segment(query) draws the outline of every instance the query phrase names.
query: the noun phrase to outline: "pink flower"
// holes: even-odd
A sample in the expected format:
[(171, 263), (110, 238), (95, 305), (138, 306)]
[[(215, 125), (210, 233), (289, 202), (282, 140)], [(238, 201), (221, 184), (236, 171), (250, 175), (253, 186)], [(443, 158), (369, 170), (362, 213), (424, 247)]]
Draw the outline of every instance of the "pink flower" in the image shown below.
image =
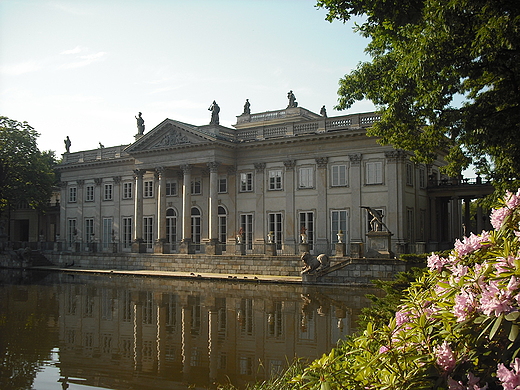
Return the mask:
[(499, 230), (502, 227), (503, 223), (507, 216), (509, 216), (512, 212), (512, 210), (506, 207), (503, 207), (498, 209), (494, 209), (491, 214), (490, 219), (492, 225), (495, 230)]
[(432, 270), (441, 271), (444, 265), (448, 263), (447, 259), (443, 258), (432, 252), (432, 253), (427, 259), (427, 265), (430, 270)]
[(469, 237), (464, 237), (462, 242), (457, 239), (454, 245), (456, 251), (459, 257), (462, 257), (479, 249), (483, 247), (489, 240), (489, 233), (483, 231), (481, 235), (476, 235), (471, 233)]
[(438, 346), (435, 350), (436, 358), (437, 356), (436, 363), (441, 369), (446, 372), (450, 372), (454, 369), (456, 362), (455, 356), (450, 346), (446, 340), (445, 340), (442, 345)]
[(453, 310), (458, 322), (462, 322), (466, 320), (471, 313), (475, 310), (476, 303), (475, 302), (475, 296), (471, 292), (463, 291), (455, 297), (455, 304)]
[(508, 191), (506, 192), (506, 196), (505, 198), (507, 207), (511, 209), (513, 209), (519, 206), (520, 204), (520, 189), (518, 189), (516, 194), (514, 194)]
[(449, 377), (447, 383), (448, 381), (448, 390), (484, 390), (488, 389), (488, 385), (486, 383), (483, 388), (479, 386), (480, 378), (475, 376), (471, 371), (467, 376), (468, 380), (465, 386), (462, 381), (455, 381), (453, 378)]
[(504, 390), (520, 390), (520, 359), (517, 357), (512, 365), (510, 370), (502, 363), (498, 364), (497, 371), (497, 377), (501, 382)]
[(387, 346), (381, 346), (379, 350), (379, 353), (382, 354), (387, 352), (391, 349)]
[(515, 269), (514, 262), (515, 261), (515, 257), (511, 256), (506, 257), (508, 258), (497, 258), (497, 262), (494, 264), (495, 270), (496, 268), (497, 273), (510, 272)]
[(491, 281), (487, 284), (481, 285), (482, 291), (482, 295), (480, 301), (480, 309), (484, 314), (489, 315), (493, 314), (498, 317), (502, 313), (508, 313), (513, 309), (510, 303), (511, 296), (510, 291), (500, 288), (497, 281)]

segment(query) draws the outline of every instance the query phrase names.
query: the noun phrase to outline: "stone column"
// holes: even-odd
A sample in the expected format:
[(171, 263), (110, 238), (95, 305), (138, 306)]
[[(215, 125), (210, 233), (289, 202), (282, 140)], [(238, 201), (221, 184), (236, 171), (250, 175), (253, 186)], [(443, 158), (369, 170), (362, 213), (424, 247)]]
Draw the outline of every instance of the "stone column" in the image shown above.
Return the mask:
[(317, 219), (315, 225), (316, 249), (317, 253), (329, 253), (328, 226), (329, 216), (327, 206), (328, 208), (327, 195), (328, 190), (327, 171), (328, 157), (315, 158), (317, 165), (317, 171), (316, 184), (318, 196), (317, 205)]
[[(350, 180), (349, 185), (352, 190), (351, 200), (350, 221), (350, 226), (351, 230), (348, 232), (347, 239), (349, 242), (344, 242), (345, 248), (342, 255), (346, 255), (346, 251), (350, 251), (351, 256), (355, 258), (361, 258), (364, 254), (363, 248), (364, 236), (364, 226), (363, 222), (365, 213), (361, 208), (361, 201), (363, 185), (361, 171), (361, 167), (362, 153), (349, 154), (350, 166)], [(336, 255), (339, 256), (338, 251), (336, 248)], [(353, 189), (360, 189), (357, 191)]]
[(132, 248), (132, 252), (137, 253), (142, 253), (146, 252), (146, 246), (143, 240), (142, 233), (143, 235), (143, 176), (146, 170), (139, 169), (135, 169), (134, 172), (134, 188), (134, 223)]
[(406, 253), (405, 223), (406, 215), (406, 208), (403, 201), (403, 190), (405, 175), (403, 171), (404, 165), (403, 163), (406, 157), (406, 152), (399, 150), (385, 151), (386, 163), (386, 167), (383, 167), (384, 176), (384, 180), (387, 186), (388, 207), (386, 211), (386, 215), (383, 220), (393, 234), (396, 238), (395, 246), (396, 244), (395, 252), (400, 253)]
[(165, 188), (164, 171), (164, 167), (157, 167), (155, 171), (155, 176), (157, 183), (156, 199), (157, 211), (156, 217), (157, 219), (157, 238), (154, 244), (154, 253), (158, 253), (160, 254), (168, 252), (166, 246), (166, 220), (165, 213), (166, 207)]
[(218, 169), (221, 163), (217, 162), (209, 162), (207, 165), (210, 171), (209, 180), (210, 184), (209, 195), (209, 239), (205, 246), (206, 254), (214, 255), (218, 255), (222, 254), (221, 244), (219, 244), (218, 233)]
[(113, 224), (114, 222), (113, 229), (114, 233), (112, 238), (111, 247), (111, 251), (115, 253), (119, 251), (120, 233), (121, 230), (120, 227), (121, 220), (120, 215), (120, 210), (121, 188), (121, 176), (114, 176), (113, 179), (114, 184), (113, 191), (114, 213), (113, 217), (114, 219)]
[(256, 203), (254, 221), (254, 234), (253, 253), (258, 254), (263, 254), (265, 249), (265, 235), (266, 231), (265, 216), (264, 190), (265, 184), (265, 163), (255, 163), (255, 185)]
[(294, 168), (296, 164), (296, 160), (287, 160), (283, 162), (285, 167), (285, 177), (284, 184), (286, 199), (285, 212), (284, 237), (284, 241), (282, 250), (284, 254), (293, 254), (297, 253), (295, 231), (300, 229), (296, 229), (295, 202), (295, 189)]
[(191, 254), (195, 253), (195, 249), (192, 241), (191, 234), (191, 172), (192, 166), (187, 164), (181, 166), (183, 173), (183, 192), (182, 215), (182, 238), (179, 249), (179, 253), (184, 254)]
[[(74, 251), (79, 252), (86, 249), (85, 246), (88, 243), (84, 243), (85, 234), (84, 227), (84, 218), (83, 220), (84, 212), (83, 208), (84, 206), (84, 181), (84, 179), (77, 180), (77, 196), (76, 200), (78, 205), (77, 212), (78, 218), (76, 227), (78, 232), (75, 244)], [(95, 231), (99, 232), (100, 216), (96, 214), (95, 223), (98, 227)], [(99, 204), (101, 206), (102, 201), (100, 201)]]

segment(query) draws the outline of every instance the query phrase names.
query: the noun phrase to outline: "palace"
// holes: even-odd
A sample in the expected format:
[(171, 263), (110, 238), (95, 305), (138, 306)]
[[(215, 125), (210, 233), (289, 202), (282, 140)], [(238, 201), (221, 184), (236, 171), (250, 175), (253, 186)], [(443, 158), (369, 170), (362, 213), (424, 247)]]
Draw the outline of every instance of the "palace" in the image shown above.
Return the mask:
[[(215, 102), (210, 125), (196, 126), (167, 118), (146, 133), (139, 115), (138, 131), (132, 144), (64, 154), (58, 169), (61, 175), (61, 191), (59, 235), (63, 250), (121, 252), (236, 254), (266, 254), (269, 248), (275, 248), (273, 254), (298, 254), (301, 242), (307, 244), (310, 252), (334, 255), (338, 240), (345, 242), (346, 254), (361, 255), (374, 219), (365, 207), (378, 211), (391, 238), (389, 250), (396, 254), (438, 249), (440, 241), (460, 237), (457, 225), (449, 226), (447, 215), (458, 215), (449, 202), (460, 208), (460, 201), (432, 197), (428, 190), (428, 183), (441, 181), (439, 169), (444, 163), (442, 157), (429, 166), (412, 163), (410, 153), (377, 144), (377, 139), (366, 135), (366, 129), (379, 119), (376, 113), (367, 113), (330, 117), (324, 112), (317, 114), (294, 104), (281, 110), (250, 114), (248, 101), (234, 128), (220, 126), (218, 119), (218, 106)], [(445, 227), (451, 237), (441, 237)]]

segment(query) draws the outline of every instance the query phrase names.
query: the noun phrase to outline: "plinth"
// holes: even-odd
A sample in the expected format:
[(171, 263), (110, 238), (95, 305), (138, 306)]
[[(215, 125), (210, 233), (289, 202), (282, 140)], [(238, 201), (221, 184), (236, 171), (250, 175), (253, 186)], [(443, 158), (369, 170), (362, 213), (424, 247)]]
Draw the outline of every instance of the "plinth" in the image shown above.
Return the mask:
[(367, 250), (364, 257), (379, 258), (394, 258), (395, 256), (391, 249), (391, 239), (392, 233), (385, 231), (371, 231), (367, 233)]

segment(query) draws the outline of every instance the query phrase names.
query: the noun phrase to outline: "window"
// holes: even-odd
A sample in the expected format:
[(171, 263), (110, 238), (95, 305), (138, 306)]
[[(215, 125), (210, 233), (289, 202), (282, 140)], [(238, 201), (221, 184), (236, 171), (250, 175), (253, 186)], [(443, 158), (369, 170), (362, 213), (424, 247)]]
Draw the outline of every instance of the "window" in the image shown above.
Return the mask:
[(407, 234), (409, 241), (410, 242), (414, 242), (414, 213), (413, 208), (407, 208), (406, 213), (407, 230)]
[(331, 213), (331, 243), (338, 243), (338, 239), (337, 234), (339, 233), (340, 229), (344, 235), (343, 242), (347, 243), (348, 241), (347, 237), (348, 215), (348, 210), (333, 210)]
[(153, 181), (149, 180), (151, 181), (145, 181), (143, 182), (144, 188), (144, 194), (143, 194), (145, 198), (151, 198), (154, 196), (153, 191)]
[(311, 210), (307, 212), (299, 212), (300, 231), (300, 242), (302, 242), (301, 234), (306, 234), (307, 243), (309, 244), (309, 250), (313, 250), (314, 232), (314, 214)]
[(282, 213), (268, 213), (268, 226), (269, 234), (274, 233), (274, 241), (276, 244), (276, 249), (281, 251), (282, 247)]
[(314, 186), (313, 175), (314, 177), (314, 169), (311, 167), (301, 167), (299, 170), (299, 188), (313, 188)]
[(201, 178), (196, 178), (191, 181), (191, 194), (194, 195), (200, 195), (202, 192), (202, 182)]
[(85, 221), (85, 236), (84, 240), (88, 243), (92, 241), (94, 237), (94, 219), (92, 218), (86, 218)]
[(177, 196), (177, 182), (175, 181), (166, 181), (166, 196)]
[(243, 192), (252, 192), (253, 190), (253, 174), (252, 172), (248, 172), (246, 173), (241, 173), (240, 176), (240, 191)]
[(113, 198), (113, 185), (111, 184), (105, 184), (104, 187), (104, 200), (112, 200)]
[(227, 193), (228, 189), (227, 188), (227, 177), (225, 176), (221, 176), (219, 177), (218, 186), (218, 193)]
[(414, 174), (413, 169), (413, 165), (408, 163), (406, 165), (406, 185), (411, 186), (413, 186), (413, 179)]
[(426, 188), (426, 172), (423, 166), (419, 170), (419, 184), (420, 188)]
[(147, 248), (151, 249), (153, 245), (153, 217), (144, 217), (143, 220), (143, 238)]
[(380, 161), (377, 161), (373, 162), (367, 162), (365, 166), (366, 170), (366, 184), (370, 185), (373, 184), (383, 184), (383, 163)]
[(224, 207), (220, 206), (218, 208), (218, 235), (219, 241), (221, 245), (222, 251), (226, 251), (227, 229), (227, 215), (226, 210)]
[(347, 166), (345, 165), (333, 165), (331, 168), (331, 185), (334, 186), (346, 186), (347, 184)]
[(85, 195), (85, 200), (86, 202), (90, 202), (94, 201), (94, 186), (92, 185), (88, 185), (86, 186)]
[(108, 249), (109, 245), (113, 240), (112, 241), (113, 231), (113, 222), (112, 218), (103, 218), (103, 236), (102, 243), (103, 249)]
[(132, 193), (132, 182), (126, 182), (124, 183), (123, 184), (123, 193), (122, 195), (123, 199), (132, 199), (133, 194)]
[(77, 187), (69, 187), (69, 194), (68, 201), (72, 203), (77, 201)]
[(176, 211), (172, 208), (168, 208), (166, 212), (166, 239), (170, 246), (170, 251), (175, 251), (177, 248), (177, 215)]
[(282, 190), (282, 171), (278, 169), (276, 170), (270, 170), (269, 173), (269, 190)]
[(122, 220), (122, 239), (123, 247), (126, 248), (131, 248), (132, 240), (132, 218), (130, 217), (123, 217)]
[(243, 234), (242, 236), (247, 249), (252, 251), (253, 231), (253, 214), (241, 214), (240, 217), (240, 230), (241, 228)]
[(192, 241), (195, 245), (195, 249), (196, 251), (200, 251), (201, 236), (201, 214), (200, 210), (196, 207), (192, 207), (191, 210), (191, 235)]
[(76, 219), (69, 219), (67, 225), (67, 238), (69, 245), (70, 248), (75, 240), (75, 238), (77, 234), (76, 223)]

